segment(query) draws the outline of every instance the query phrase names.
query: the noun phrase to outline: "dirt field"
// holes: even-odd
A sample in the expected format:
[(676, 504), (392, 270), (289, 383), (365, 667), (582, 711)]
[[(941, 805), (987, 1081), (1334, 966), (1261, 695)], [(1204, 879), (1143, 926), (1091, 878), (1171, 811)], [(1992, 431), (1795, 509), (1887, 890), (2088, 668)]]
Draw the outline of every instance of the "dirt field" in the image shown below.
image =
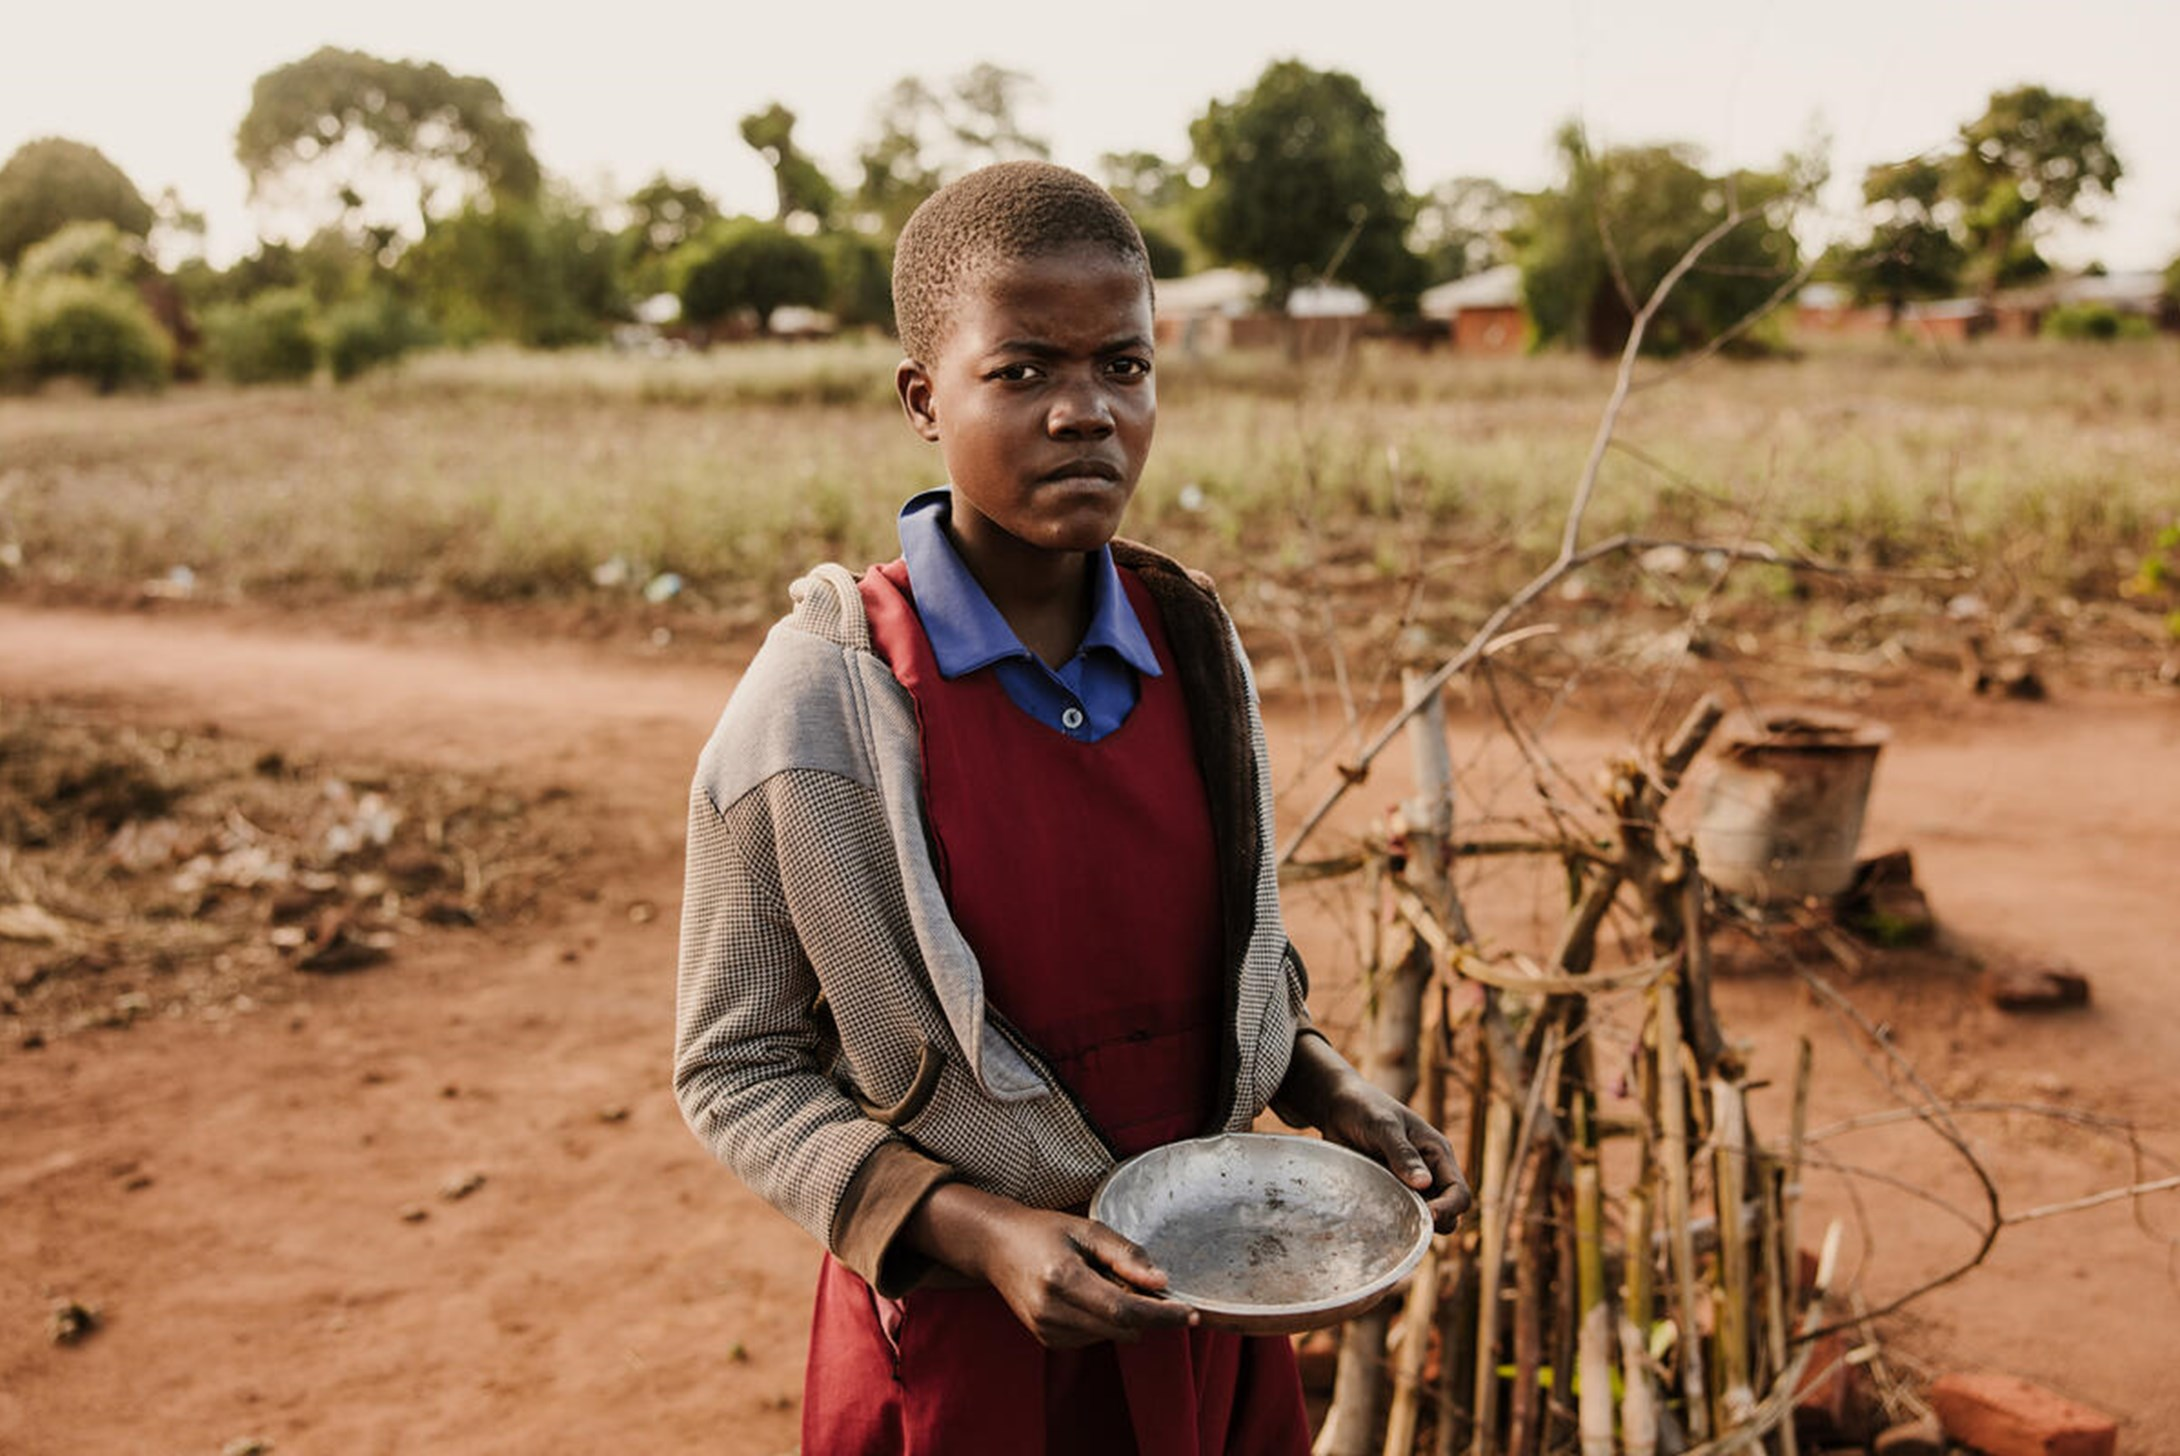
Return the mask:
[[(732, 669), (609, 646), (530, 641), (416, 624), (335, 636), (263, 613), (103, 614), (0, 606), (0, 697), (69, 703), (139, 723), (221, 727), (305, 756), (355, 754), (570, 791), (596, 830), (560, 887), (561, 909), (533, 933), (445, 930), (408, 942), (385, 966), (305, 983), (285, 1005), (60, 1036), (36, 1050), (0, 1043), (0, 1452), (216, 1452), (253, 1437), (280, 1453), (784, 1452), (793, 1446), (812, 1245), (707, 1159), (681, 1125), (666, 1086), (682, 805), (688, 771), (732, 680)], [(2180, 888), (2180, 701), (2061, 693), (2045, 704), (1981, 703), (1941, 681), (1879, 704), (1893, 725), (1865, 845), (1909, 845), (1938, 914), (1965, 953), (2070, 962), (2095, 983), (2090, 1010), (2012, 1019), (1982, 1005), (1956, 961), (1837, 979), (1948, 1099), (2056, 1106), (2135, 1121), (2152, 1153), (2180, 1157), (2173, 1112), (2180, 1025), (2168, 1006)], [(1988, 1367), (2030, 1376), (2121, 1416), (2124, 1452), (2180, 1452), (2180, 1278), (2171, 1252), (2180, 1206), (2172, 1194), (2015, 1227), (1985, 1267), (1886, 1326), (1889, 1368)], [(2014, 1211), (2172, 1171), (2069, 1124), (2012, 1110), (1963, 1118)], [(1729, 1033), (1755, 1042), (1758, 1069), (1779, 1073), (1796, 1030), (1818, 1041), (1818, 1123), (1886, 1104), (1836, 1020), (1790, 977), (1760, 972), (1727, 979), (1719, 994)], [(1974, 1243), (1949, 1216), (1869, 1186), (1870, 1239), (1855, 1239), (1870, 1300), (1904, 1288)], [(1826, 1144), (1838, 1157), (1969, 1200), (1927, 1133), (1892, 1127)], [(1303, 905), (1296, 917), (1331, 1012), (1354, 1004), (1331, 914)], [(50, 1310), (62, 1299), (98, 1307), (101, 1328), (73, 1346), (51, 1341)], [(1843, 1184), (1815, 1179), (1814, 1207), (1851, 1213)], [(1289, 752), (1302, 729), (1289, 710), (1274, 731)]]

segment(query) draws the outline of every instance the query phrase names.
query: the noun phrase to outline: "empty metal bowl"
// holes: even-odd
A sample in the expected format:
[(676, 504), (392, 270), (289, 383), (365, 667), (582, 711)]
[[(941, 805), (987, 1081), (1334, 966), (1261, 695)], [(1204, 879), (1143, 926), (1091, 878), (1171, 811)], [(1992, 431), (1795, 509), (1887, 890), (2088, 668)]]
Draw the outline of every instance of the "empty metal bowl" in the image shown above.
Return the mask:
[(1370, 1307), (1413, 1269), (1432, 1238), (1432, 1222), (1423, 1199), (1377, 1162), (1336, 1144), (1308, 1138), (1260, 1134), (1228, 1134), (1167, 1144), (1121, 1163), (1104, 1180), (1090, 1203), (1090, 1215), (1142, 1246), (1170, 1278), (1166, 1294), (1200, 1311), (1206, 1323), (1253, 1333), (1291, 1333), (1342, 1322)]

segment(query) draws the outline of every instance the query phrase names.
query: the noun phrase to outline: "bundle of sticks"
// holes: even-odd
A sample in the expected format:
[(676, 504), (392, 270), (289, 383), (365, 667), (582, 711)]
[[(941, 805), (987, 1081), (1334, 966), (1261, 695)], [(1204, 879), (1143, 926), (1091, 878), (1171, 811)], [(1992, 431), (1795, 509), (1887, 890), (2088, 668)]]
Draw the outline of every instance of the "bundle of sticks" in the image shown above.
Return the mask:
[[(1747, 1067), (1721, 1032), (1712, 1004), (1704, 886), (1691, 850), (1661, 829), (1660, 812), (1723, 715), (1719, 701), (1706, 697), (1653, 755), (1630, 754), (1610, 765), (1606, 793), (1615, 830), (1608, 843), (1563, 847), (1570, 901), (1549, 961), (1484, 955), (1454, 890), (1451, 774), (1442, 709), (1434, 700), (1410, 717), (1418, 794), (1403, 807), (1401, 832), (1356, 857), (1373, 926), (1391, 924), (1394, 935), (1370, 937), (1360, 1060), (1366, 1074), (1462, 1141), (1477, 1205), (1458, 1231), (1435, 1241), (1397, 1308), (1383, 1307), (1344, 1328), (1333, 1397), (1316, 1446), (1319, 1455), (1529, 1456), (1769, 1449), (1796, 1456), (1791, 1413), (1830, 1275), (1828, 1257), (1809, 1278), (1799, 1253), (1798, 1202), (1810, 1063), (1807, 1041), (1797, 1047), (1789, 1127), (1777, 1142), (1759, 1141), (1749, 1122)], [(1639, 1022), (1630, 1059), (1604, 1069), (1622, 1096), (1602, 1099), (1594, 1019), (1604, 997)], [(1645, 942), (1623, 967), (1599, 969), (1599, 936), (1616, 907), (1634, 913)], [(1455, 1079), (1465, 1082), (1465, 1126), (1448, 1126), (1447, 1109)], [(1419, 677), (1410, 691), (1437, 693)]]

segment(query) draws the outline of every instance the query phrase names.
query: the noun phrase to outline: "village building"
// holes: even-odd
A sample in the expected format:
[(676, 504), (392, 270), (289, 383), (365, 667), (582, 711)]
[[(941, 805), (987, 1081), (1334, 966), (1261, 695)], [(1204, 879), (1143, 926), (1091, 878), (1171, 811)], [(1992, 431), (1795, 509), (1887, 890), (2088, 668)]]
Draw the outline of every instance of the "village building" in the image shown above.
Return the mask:
[(1310, 355), (1337, 352), (1364, 334), (1383, 328), (1383, 320), (1360, 291), (1339, 283), (1311, 285), (1291, 292), (1285, 313), (1265, 309), (1260, 303), (1267, 285), (1262, 274), (1228, 266), (1155, 283), (1155, 338), (1159, 347), (1190, 356), (1213, 356), (1230, 350), (1286, 347)]
[(1444, 321), (1456, 351), (1484, 355), (1507, 355), (1523, 353), (1528, 344), (1528, 328), (1523, 306), (1520, 268), (1509, 263), (1437, 286), (1422, 293), (1419, 305), (1424, 318)]
[(2133, 271), (2048, 278), (2035, 284), (2001, 291), (1991, 303), (1994, 332), (2000, 337), (2025, 338), (2037, 336), (2051, 313), (2064, 306), (2101, 305), (2120, 315), (2144, 318), (2163, 330), (2180, 328), (2180, 305), (2167, 295), (2164, 276), (2152, 270)]

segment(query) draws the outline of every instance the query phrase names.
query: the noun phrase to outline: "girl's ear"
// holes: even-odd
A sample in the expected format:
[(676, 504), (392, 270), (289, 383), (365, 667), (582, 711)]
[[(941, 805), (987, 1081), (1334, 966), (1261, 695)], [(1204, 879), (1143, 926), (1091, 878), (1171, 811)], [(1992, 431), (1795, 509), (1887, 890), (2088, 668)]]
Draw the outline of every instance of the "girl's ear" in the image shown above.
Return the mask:
[(935, 443), (939, 440), (939, 426), (930, 374), (921, 363), (913, 359), (902, 359), (896, 370), (896, 390), (910, 425), (925, 441)]

